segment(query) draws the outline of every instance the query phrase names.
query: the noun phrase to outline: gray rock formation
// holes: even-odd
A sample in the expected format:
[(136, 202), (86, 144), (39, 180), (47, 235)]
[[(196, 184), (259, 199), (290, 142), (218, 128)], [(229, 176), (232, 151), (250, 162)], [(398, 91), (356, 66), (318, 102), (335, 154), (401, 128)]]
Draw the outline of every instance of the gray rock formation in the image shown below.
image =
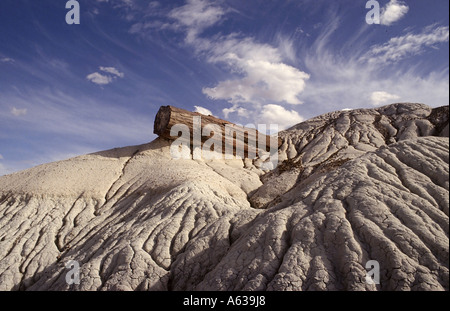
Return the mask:
[[(434, 109), (418, 104), (396, 104), (376, 109), (364, 109), (326, 114), (300, 124), (280, 134), (284, 141), (280, 151), (281, 165), (266, 174), (258, 168), (257, 161), (239, 160), (174, 160), (169, 156), (170, 141), (159, 138), (149, 144), (106, 151), (40, 166), (0, 178), (0, 290), (410, 290), (449, 290), (449, 173), (448, 106)], [(380, 263), (380, 284), (367, 284), (365, 264), (371, 259)], [(66, 274), (70, 271), (65, 265), (70, 259), (80, 263), (80, 284), (67, 285)]]

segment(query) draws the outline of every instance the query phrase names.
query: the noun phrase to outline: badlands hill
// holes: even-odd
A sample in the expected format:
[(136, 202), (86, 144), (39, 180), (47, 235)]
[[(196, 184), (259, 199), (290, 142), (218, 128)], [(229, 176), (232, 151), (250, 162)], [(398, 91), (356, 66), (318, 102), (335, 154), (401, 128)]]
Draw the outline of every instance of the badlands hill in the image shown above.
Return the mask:
[[(160, 138), (148, 144), (105, 151), (40, 166), (0, 178), (0, 290), (449, 290), (449, 106), (434, 109), (420, 104), (395, 104), (379, 108), (333, 112), (301, 123), (281, 133), (283, 143), (279, 150), (280, 164), (275, 170), (266, 173), (259, 168), (260, 161), (240, 160), (173, 160), (169, 154), (170, 141)], [(65, 265), (71, 259), (80, 263), (80, 284), (67, 285)], [(380, 263), (380, 284), (367, 284), (365, 265), (371, 259)]]

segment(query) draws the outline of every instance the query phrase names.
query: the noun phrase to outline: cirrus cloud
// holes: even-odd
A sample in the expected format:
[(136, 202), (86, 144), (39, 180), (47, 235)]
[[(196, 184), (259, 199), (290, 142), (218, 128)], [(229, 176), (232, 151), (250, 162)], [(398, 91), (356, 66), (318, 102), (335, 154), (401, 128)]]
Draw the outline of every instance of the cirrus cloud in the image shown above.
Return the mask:
[(391, 63), (400, 61), (408, 56), (412, 56), (420, 54), (428, 47), (432, 47), (437, 44), (447, 42), (449, 41), (449, 26), (441, 26), (431, 25), (426, 27), (425, 27), (421, 33), (415, 34), (410, 32), (405, 35), (391, 38), (389, 41), (381, 45), (374, 45), (367, 54), (362, 57), (362, 60), (366, 60), (370, 63)]
[(187, 30), (186, 42), (194, 44), (198, 36), (202, 31), (220, 21), (226, 11), (219, 6), (217, 6), (206, 0), (188, 0), (186, 5), (174, 9), (169, 13), (169, 17), (177, 21), (175, 25), (177, 27), (183, 27)]

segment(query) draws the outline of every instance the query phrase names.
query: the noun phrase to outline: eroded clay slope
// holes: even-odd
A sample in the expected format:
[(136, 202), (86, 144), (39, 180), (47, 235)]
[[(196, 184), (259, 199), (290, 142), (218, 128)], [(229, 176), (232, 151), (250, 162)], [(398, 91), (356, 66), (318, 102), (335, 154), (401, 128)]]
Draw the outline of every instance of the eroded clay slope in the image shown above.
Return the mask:
[(224, 221), (241, 209), (250, 210), (246, 192), (253, 191), (262, 184), (258, 175), (243, 168), (241, 160), (209, 162), (186, 160), (173, 160), (170, 156), (168, 141), (158, 139), (150, 144), (108, 151), (41, 166), (0, 178), (0, 290), (23, 289), (62, 289), (66, 286), (64, 277), (54, 283), (53, 278), (65, 271), (64, 265), (69, 257), (78, 261), (82, 267), (83, 281), (79, 289), (167, 289), (169, 271), (173, 260), (184, 249), (187, 242), (195, 236), (208, 224), (217, 219)]
[[(432, 110), (421, 105), (425, 112), (412, 108), (401, 117), (399, 105), (381, 108), (396, 112), (392, 118), (411, 125), (399, 125), (394, 141), (362, 152), (355, 152), (350, 159), (321, 172), (316, 166), (303, 178), (295, 161), (282, 163), (283, 173), (273, 171), (260, 179), (261, 172), (246, 161), (211, 161), (173, 160), (170, 156), (168, 140), (158, 139), (150, 144), (107, 151), (49, 164), (0, 178), (0, 290), (323, 290), (327, 289), (352, 290), (449, 289), (448, 269), (449, 143), (447, 137), (416, 137), (422, 135), (444, 135), (448, 128), (448, 112)], [(314, 122), (324, 122), (330, 115), (312, 120), (283, 134), (292, 136), (286, 141), (287, 158), (293, 159), (306, 150), (319, 150), (310, 163), (321, 156), (330, 160), (319, 142), (322, 136), (328, 141), (323, 125), (320, 131), (314, 133)], [(263, 188), (272, 181), (281, 188), (269, 209), (254, 209), (247, 198), (267, 200)], [(369, 260), (378, 260), (381, 270), (381, 284), (377, 286), (365, 283), (365, 263)], [(64, 266), (70, 259), (80, 263), (80, 285), (68, 285), (65, 280), (68, 269)], [(430, 131), (417, 133), (413, 125), (423, 119), (431, 119)], [(370, 128), (358, 123), (349, 126), (361, 138)], [(280, 177), (289, 172), (298, 177), (283, 181)], [(420, 114), (416, 119), (406, 120), (406, 114)], [(301, 147), (307, 139), (311, 143)]]
[(449, 137), (449, 106), (434, 108), (421, 104), (410, 104), (400, 103), (373, 109), (359, 109), (348, 111), (338, 111), (319, 116), (301, 123), (279, 134), (284, 142), (282, 146), (279, 158), (280, 162), (285, 161), (275, 170), (263, 177), (264, 185), (250, 198), (254, 207), (263, 208), (277, 204), (280, 196), (296, 185), (298, 181), (304, 181), (304, 187), (309, 180), (314, 180), (314, 176), (333, 170), (350, 160), (381, 147), (403, 140), (426, 136)]
[[(427, 137), (403, 141), (367, 154), (346, 164), (327, 175), (320, 176), (306, 188), (298, 186), (283, 196), (282, 203), (259, 214), (245, 233), (231, 235), (233, 243), (226, 255), (195, 289), (235, 290), (375, 290), (376, 286), (365, 283), (365, 264), (370, 260), (378, 260), (381, 270), (381, 284), (376, 289), (388, 290), (448, 290), (449, 282), (449, 219), (448, 138)], [(189, 265), (184, 265), (180, 271), (189, 271)], [(184, 253), (176, 264), (184, 258)]]

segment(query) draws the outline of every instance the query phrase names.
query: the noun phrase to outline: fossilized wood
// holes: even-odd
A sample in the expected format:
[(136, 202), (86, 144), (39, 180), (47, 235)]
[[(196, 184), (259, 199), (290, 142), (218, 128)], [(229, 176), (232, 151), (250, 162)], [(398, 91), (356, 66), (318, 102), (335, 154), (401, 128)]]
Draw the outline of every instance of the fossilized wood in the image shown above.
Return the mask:
[[(154, 133), (161, 137), (171, 140), (176, 140), (179, 136), (172, 136), (170, 133), (172, 127), (177, 124), (182, 124), (187, 125), (190, 131), (191, 147), (193, 144), (193, 139), (192, 135), (194, 131), (193, 117), (201, 117), (201, 126), (202, 130), (207, 124), (219, 125), (221, 129), (223, 150), (224, 153), (227, 142), (225, 140), (225, 129), (226, 125), (235, 125), (234, 130), (236, 130), (236, 137), (241, 137), (244, 141), (244, 150), (246, 155), (250, 144), (252, 146), (257, 146), (258, 139), (266, 142), (267, 152), (270, 147), (270, 136), (261, 133), (256, 131), (255, 141), (247, 135), (248, 131), (252, 131), (255, 129), (252, 129), (237, 125), (225, 120), (220, 119), (213, 116), (204, 115), (196, 112), (192, 112), (172, 106), (162, 106), (155, 117), (154, 128)], [(277, 138), (277, 149), (281, 146), (282, 142), (281, 138)], [(201, 136), (201, 141), (204, 142), (212, 136)], [(233, 139), (233, 148), (236, 148), (236, 141)]]

